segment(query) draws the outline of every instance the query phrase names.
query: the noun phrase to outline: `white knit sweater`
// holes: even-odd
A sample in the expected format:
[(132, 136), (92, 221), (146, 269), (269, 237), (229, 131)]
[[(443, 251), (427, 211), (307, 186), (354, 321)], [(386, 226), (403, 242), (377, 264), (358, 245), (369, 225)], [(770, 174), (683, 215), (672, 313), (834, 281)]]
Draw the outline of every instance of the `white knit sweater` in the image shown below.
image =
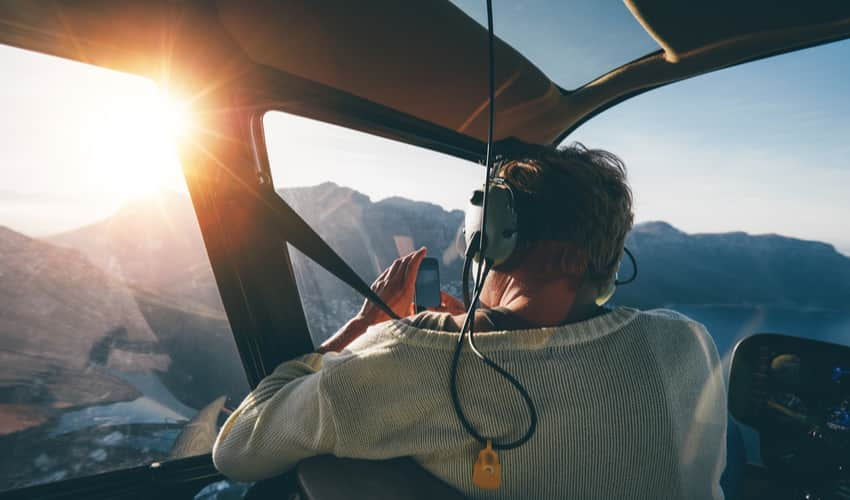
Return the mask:
[[(449, 369), (457, 334), (414, 328), (401, 320), (375, 325), (341, 354), (309, 355), (282, 364), (253, 391), (225, 423), (213, 448), (214, 464), (226, 475), (237, 480), (256, 480), (280, 474), (304, 458), (320, 454), (372, 459), (411, 456), (425, 469), (471, 498), (723, 498), (718, 482), (725, 463), (726, 402), (724, 382), (715, 345), (703, 326), (675, 312), (662, 310), (644, 312), (621, 307), (593, 319), (560, 327), (476, 334), (477, 346), (516, 376), (530, 392), (539, 414), (538, 430), (524, 447), (499, 453), (502, 470), (502, 488), (493, 492), (478, 489), (471, 483), (472, 467), (481, 446), (462, 429), (453, 412), (449, 390)], [(501, 441), (520, 436), (528, 423), (526, 407), (510, 385), (466, 351), (460, 360), (459, 390), (463, 407), (480, 432)]]

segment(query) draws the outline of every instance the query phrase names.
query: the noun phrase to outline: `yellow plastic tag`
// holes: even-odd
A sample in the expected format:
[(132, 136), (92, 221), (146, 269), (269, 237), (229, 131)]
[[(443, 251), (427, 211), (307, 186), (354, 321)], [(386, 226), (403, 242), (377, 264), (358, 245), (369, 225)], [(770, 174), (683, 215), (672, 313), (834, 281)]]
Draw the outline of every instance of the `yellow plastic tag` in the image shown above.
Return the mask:
[(486, 447), (480, 451), (477, 459), (474, 465), (472, 481), (475, 486), (482, 489), (495, 490), (500, 488), (501, 480), (501, 468), (497, 452), (492, 447), (492, 442), (488, 439)]

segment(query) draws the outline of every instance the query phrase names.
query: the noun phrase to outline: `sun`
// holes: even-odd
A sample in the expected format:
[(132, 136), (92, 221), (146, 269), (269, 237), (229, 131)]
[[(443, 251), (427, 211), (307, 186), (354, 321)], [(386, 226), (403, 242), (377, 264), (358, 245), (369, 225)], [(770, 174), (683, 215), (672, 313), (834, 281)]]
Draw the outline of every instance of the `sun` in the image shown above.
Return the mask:
[(136, 92), (119, 95), (110, 99), (96, 117), (91, 131), (102, 190), (120, 200), (126, 201), (153, 195), (161, 191), (186, 191), (185, 182), (178, 158), (177, 146), (179, 140), (185, 138), (191, 127), (187, 104), (168, 95), (155, 86), (141, 93)]

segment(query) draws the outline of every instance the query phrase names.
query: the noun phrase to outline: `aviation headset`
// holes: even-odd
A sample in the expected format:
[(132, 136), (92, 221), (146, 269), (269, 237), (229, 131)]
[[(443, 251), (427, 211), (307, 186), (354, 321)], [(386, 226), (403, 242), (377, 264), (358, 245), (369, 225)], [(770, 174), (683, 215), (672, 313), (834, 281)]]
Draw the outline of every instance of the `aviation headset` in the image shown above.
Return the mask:
[[(450, 372), (450, 391), (455, 414), (467, 433), (485, 446), (480, 452), (473, 468), (473, 484), (484, 489), (499, 489), (501, 469), (496, 450), (510, 450), (523, 445), (533, 436), (537, 427), (537, 411), (528, 391), (513, 375), (479, 350), (475, 344), (474, 333), (475, 313), (483, 285), (491, 268), (508, 260), (516, 249), (522, 233), (520, 211), (518, 204), (521, 194), (504, 179), (494, 176), (494, 161), (495, 151), (493, 138), (495, 115), (494, 107), (495, 95), (494, 44), (492, 0), (486, 0), (488, 27), (489, 87), (489, 115), (485, 183), (481, 190), (474, 191), (465, 215), (464, 238), (466, 245), (462, 287), (467, 313), (454, 350)], [(461, 350), (467, 333), (469, 346), (473, 354), (512, 385), (524, 401), (529, 413), (529, 424), (525, 433), (515, 441), (496, 443), (481, 434), (465, 415), (460, 399), (457, 381)], [(599, 306), (606, 303), (613, 294), (617, 282), (615, 273), (603, 289), (596, 301)], [(474, 296), (470, 297), (469, 290), (470, 272), (473, 262), (477, 262)], [(634, 267), (634, 275), (622, 284), (633, 281), (637, 275), (636, 263), (631, 253), (624, 248)]]
[[(488, 175), (484, 186), (472, 194), (466, 211), (463, 232), (466, 247), (462, 281), (463, 298), (467, 314), (459, 336), (452, 360), (450, 386), (453, 405), (457, 417), (467, 433), (486, 446), (481, 452), (475, 470), (477, 470), (484, 457), (491, 456), (498, 460), (495, 450), (509, 450), (519, 447), (529, 440), (536, 430), (537, 422), (536, 408), (527, 390), (512, 374), (476, 348), (474, 336), (474, 317), (480, 295), (489, 270), (507, 261), (514, 253), (521, 238), (534, 240), (531, 228), (522, 229), (522, 208), (528, 209), (528, 195), (512, 187), (509, 181), (503, 178), (492, 176), (493, 170), (488, 168)], [(457, 387), (458, 370), (461, 348), (467, 333), (469, 346), (474, 355), (510, 383), (524, 400), (529, 414), (529, 424), (523, 436), (511, 442), (494, 443), (480, 433), (467, 418), (462, 407)], [(615, 272), (602, 288), (595, 302), (601, 306), (611, 298), (618, 283)], [(476, 263), (475, 296), (470, 298), (469, 286), (472, 264)], [(629, 283), (637, 277), (637, 267), (633, 255), (624, 248), (632, 262), (634, 273), (630, 279), (622, 283)], [(489, 488), (486, 481), (479, 483), (474, 474), (473, 481), (477, 486)], [(504, 165), (503, 159), (497, 167)]]
[[(470, 260), (480, 264), (484, 260), (493, 267), (506, 262), (516, 249), (522, 234), (519, 202), (521, 197), (506, 179), (495, 177), (488, 182), (488, 198), (487, 221), (484, 225), (483, 189), (474, 191), (469, 200), (465, 215), (463, 232), (467, 259), (463, 277), (465, 306), (469, 307), (469, 294), (468, 289)], [(617, 271), (604, 283), (596, 300), (597, 306), (602, 306), (610, 300), (618, 285), (630, 283), (636, 278), (637, 270), (635, 259), (629, 250), (624, 247), (624, 252), (632, 262), (633, 274), (627, 281), (619, 281)], [(486, 230), (483, 257), (479, 250), (482, 225)], [(622, 254), (616, 263), (619, 269)], [(504, 165), (504, 160), (499, 165)]]

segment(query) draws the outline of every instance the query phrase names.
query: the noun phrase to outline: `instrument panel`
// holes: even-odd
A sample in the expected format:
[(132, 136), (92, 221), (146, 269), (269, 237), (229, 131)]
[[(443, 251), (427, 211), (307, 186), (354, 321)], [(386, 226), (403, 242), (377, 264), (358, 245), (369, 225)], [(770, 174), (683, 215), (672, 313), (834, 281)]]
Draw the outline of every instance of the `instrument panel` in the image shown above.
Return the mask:
[(737, 420), (755, 429), (759, 433), (762, 461), (770, 470), (787, 481), (812, 484), (850, 478), (850, 363), (850, 348), (835, 344), (781, 335), (759, 334), (745, 339), (735, 348), (729, 386), (729, 410)]

